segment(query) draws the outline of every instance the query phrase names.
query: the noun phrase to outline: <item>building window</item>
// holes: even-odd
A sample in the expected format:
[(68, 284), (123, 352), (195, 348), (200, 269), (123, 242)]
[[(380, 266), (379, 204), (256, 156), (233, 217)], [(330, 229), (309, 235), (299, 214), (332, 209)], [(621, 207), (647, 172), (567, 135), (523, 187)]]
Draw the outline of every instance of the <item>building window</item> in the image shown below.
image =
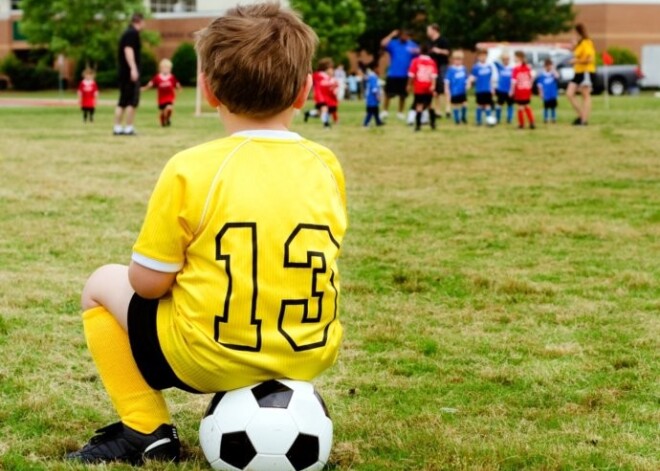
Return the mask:
[(12, 0), (11, 3), (11, 10), (20, 10), (20, 6), (21, 0)]
[(151, 13), (173, 13), (192, 12), (196, 11), (196, 0), (150, 0)]

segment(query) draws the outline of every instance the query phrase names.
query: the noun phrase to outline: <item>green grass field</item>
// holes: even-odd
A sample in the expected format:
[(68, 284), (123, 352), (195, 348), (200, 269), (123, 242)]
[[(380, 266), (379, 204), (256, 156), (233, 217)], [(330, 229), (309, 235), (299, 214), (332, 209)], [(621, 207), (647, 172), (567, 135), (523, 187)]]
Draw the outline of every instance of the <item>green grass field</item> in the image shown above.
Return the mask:
[[(383, 129), (361, 129), (362, 104), (343, 105), (341, 125), (328, 132), (317, 123), (295, 122), (294, 130), (335, 150), (346, 173), (351, 224), (341, 259), (342, 286), (341, 313), (346, 333), (339, 363), (315, 381), (332, 411), (335, 429), (332, 470), (487, 470), (660, 469), (660, 99), (643, 95), (614, 99), (606, 112), (603, 97), (596, 98), (591, 126), (571, 128), (572, 112), (562, 98), (559, 124), (528, 131), (454, 126), (443, 120), (438, 131), (417, 133), (393, 120)], [(179, 99), (172, 129), (158, 127), (154, 94), (146, 93), (138, 118), (136, 138), (111, 136), (111, 107), (100, 107), (95, 125), (83, 125), (77, 108), (0, 108), (0, 367), (0, 470), (78, 469), (61, 460), (63, 455), (86, 441), (94, 429), (117, 420), (86, 349), (80, 320), (79, 295), (86, 278), (97, 266), (111, 262), (127, 263), (151, 190), (164, 163), (178, 150), (221, 136), (223, 130), (214, 117), (193, 118), (193, 91), (187, 89)], [(198, 445), (197, 426), (209, 397), (166, 392), (187, 451), (184, 463), (166, 469), (208, 470)]]

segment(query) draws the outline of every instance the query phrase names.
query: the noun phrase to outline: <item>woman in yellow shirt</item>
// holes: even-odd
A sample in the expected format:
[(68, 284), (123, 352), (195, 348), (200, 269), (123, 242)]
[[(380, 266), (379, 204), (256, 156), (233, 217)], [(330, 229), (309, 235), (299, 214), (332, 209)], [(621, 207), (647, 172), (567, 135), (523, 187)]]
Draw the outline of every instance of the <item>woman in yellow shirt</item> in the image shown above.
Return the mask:
[[(593, 81), (593, 75), (596, 70), (596, 57), (594, 44), (588, 35), (584, 24), (577, 24), (575, 28), (579, 38), (574, 49), (574, 57), (572, 61), (575, 74), (573, 79), (569, 84), (567, 90), (567, 97), (578, 115), (573, 124), (576, 125), (586, 125), (591, 111), (591, 93)], [(578, 103), (576, 95), (578, 88), (582, 96), (582, 104)]]

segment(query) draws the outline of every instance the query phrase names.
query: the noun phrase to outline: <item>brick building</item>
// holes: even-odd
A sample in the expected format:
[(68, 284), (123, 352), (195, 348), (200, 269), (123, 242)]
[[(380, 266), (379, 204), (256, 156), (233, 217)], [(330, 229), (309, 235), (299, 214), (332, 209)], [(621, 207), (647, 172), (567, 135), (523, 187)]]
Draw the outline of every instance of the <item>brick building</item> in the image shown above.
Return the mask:
[[(641, 59), (641, 47), (648, 44), (660, 44), (660, 0), (574, 0), (576, 15), (576, 22), (584, 23), (598, 51), (603, 51), (611, 46), (626, 47), (630, 49)], [(573, 33), (569, 33), (541, 39), (545, 41), (570, 42)]]

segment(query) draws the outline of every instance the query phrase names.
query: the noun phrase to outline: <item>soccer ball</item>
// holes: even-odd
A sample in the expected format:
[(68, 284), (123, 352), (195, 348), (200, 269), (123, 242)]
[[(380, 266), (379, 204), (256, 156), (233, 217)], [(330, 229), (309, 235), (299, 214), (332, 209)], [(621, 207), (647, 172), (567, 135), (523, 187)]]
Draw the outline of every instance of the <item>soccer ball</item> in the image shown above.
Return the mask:
[(199, 433), (201, 449), (214, 470), (231, 471), (247, 470), (256, 471), (321, 471), (328, 459), (332, 443), (333, 426), (324, 402), (311, 383), (283, 379), (270, 381), (224, 393), (218, 393), (213, 397), (201, 422)]
[(497, 119), (496, 117), (491, 115), (491, 116), (486, 117), (486, 121), (485, 119), (486, 125), (491, 127), (497, 125)]

